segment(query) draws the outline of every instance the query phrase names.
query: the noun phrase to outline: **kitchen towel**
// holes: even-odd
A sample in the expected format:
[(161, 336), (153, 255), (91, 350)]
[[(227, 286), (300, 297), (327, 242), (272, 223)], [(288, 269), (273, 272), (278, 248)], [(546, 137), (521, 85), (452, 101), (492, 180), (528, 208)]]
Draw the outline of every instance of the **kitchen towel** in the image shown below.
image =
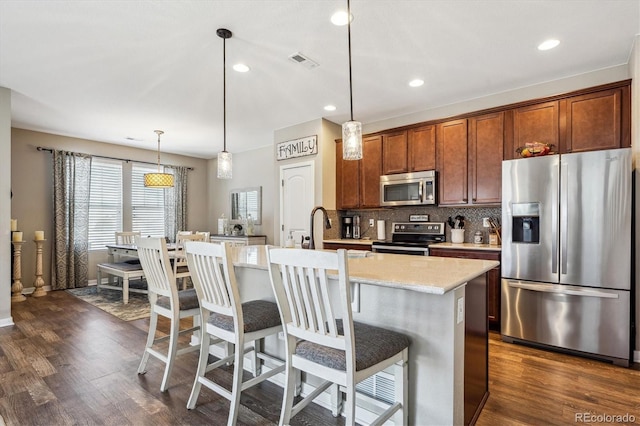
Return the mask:
[(386, 229), (385, 220), (378, 220), (377, 223), (377, 239), (380, 240), (385, 240), (386, 238), (385, 227)]

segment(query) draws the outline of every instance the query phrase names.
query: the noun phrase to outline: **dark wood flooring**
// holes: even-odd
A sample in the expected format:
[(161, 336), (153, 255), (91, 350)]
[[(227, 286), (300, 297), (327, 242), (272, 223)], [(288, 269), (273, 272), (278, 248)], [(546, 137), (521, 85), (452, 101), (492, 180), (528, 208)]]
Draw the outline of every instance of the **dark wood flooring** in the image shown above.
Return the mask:
[[(206, 389), (202, 390), (196, 410), (187, 410), (185, 406), (190, 392), (195, 372), (197, 352), (179, 357), (166, 394), (159, 391), (163, 365), (153, 358), (149, 361), (147, 374), (139, 376), (136, 372), (146, 337), (148, 319), (124, 322), (62, 291), (55, 291), (39, 299), (29, 298), (24, 302), (11, 305), (15, 326), (0, 328), (0, 412), (7, 425), (70, 425), (74, 424), (137, 425), (226, 425), (229, 404), (225, 399)], [(477, 425), (574, 424), (576, 412), (611, 416), (629, 414), (635, 417), (635, 424), (640, 424), (640, 368), (627, 369), (604, 363), (502, 342), (497, 334), (492, 334), (490, 341), (490, 396)], [(265, 382), (243, 393), (238, 425), (271, 425), (277, 423), (282, 395), (280, 386)], [(293, 425), (344, 425), (344, 420), (333, 418), (328, 410), (312, 405), (292, 421)], [(230, 384), (231, 373), (230, 369), (216, 374), (216, 380)], [(167, 329), (166, 321), (161, 327)]]

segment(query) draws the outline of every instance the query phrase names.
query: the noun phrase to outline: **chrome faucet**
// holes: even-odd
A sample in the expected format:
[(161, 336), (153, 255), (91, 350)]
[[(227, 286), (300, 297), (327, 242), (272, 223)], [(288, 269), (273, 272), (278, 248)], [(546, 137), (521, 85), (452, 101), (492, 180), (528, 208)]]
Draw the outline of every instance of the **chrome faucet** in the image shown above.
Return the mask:
[(318, 210), (322, 210), (325, 223), (325, 229), (331, 229), (331, 223), (328, 216), (326, 209), (320, 206), (315, 206), (312, 211), (310, 218), (310, 233), (308, 249), (315, 249), (314, 238), (314, 218), (315, 214)]

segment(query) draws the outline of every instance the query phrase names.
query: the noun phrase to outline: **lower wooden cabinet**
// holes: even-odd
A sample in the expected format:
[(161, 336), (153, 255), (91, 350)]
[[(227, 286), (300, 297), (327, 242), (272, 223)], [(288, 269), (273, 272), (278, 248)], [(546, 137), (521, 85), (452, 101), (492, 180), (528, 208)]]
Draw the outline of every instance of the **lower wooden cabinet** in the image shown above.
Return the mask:
[[(501, 283), (501, 270), (499, 265), (487, 272), (487, 314), (490, 327), (499, 331), (500, 327), (501, 293), (500, 291)], [(501, 261), (501, 252), (489, 250), (457, 249), (430, 247), (429, 252), (430, 256), (459, 258), (489, 260)]]
[(360, 250), (371, 251), (372, 246), (369, 244), (345, 243), (323, 242), (323, 248), (329, 250), (347, 249), (348, 250)]

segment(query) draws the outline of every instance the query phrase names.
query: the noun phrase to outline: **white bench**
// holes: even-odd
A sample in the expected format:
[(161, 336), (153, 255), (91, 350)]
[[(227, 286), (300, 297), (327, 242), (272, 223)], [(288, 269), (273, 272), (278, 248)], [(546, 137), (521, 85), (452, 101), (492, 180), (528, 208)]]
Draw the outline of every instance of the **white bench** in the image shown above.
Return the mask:
[[(147, 289), (129, 289), (129, 281), (132, 279), (139, 279), (144, 278), (144, 272), (140, 264), (135, 264), (124, 262), (119, 263), (101, 263), (97, 265), (97, 290), (104, 288), (122, 291), (123, 293), (123, 304), (128, 304), (129, 292), (148, 293)], [(108, 284), (102, 284), (102, 274), (103, 272), (112, 276), (120, 277), (123, 281), (122, 286), (117, 286), (112, 284), (110, 280)]]

